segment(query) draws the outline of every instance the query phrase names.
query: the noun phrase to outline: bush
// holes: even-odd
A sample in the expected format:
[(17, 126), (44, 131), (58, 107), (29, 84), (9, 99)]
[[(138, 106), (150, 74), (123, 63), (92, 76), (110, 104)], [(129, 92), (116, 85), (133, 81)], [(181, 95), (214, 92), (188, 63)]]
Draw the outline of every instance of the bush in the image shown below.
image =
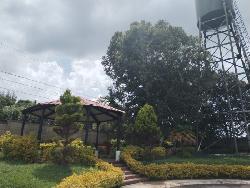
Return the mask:
[(164, 159), (166, 156), (166, 151), (164, 147), (154, 147), (151, 151), (152, 158), (153, 160), (157, 160)]
[(156, 147), (152, 148), (145, 148), (143, 152), (143, 160), (148, 161), (158, 160), (163, 159), (166, 157), (166, 149), (163, 147)]
[(51, 153), (58, 145), (56, 142), (51, 142), (53, 143), (41, 143), (40, 146), (41, 153), (40, 158), (40, 160), (44, 162), (46, 161), (50, 161), (52, 160)]
[(7, 133), (1, 137), (2, 151), (5, 158), (9, 159), (18, 160), (22, 160), (28, 162), (34, 162), (37, 160), (38, 160), (39, 153), (39, 149), (37, 140), (34, 137), (30, 136), (14, 136), (9, 133)]
[(130, 146), (132, 145), (128, 146), (125, 148), (124, 147), (125, 152), (128, 152), (134, 159), (139, 160), (143, 158), (145, 152), (144, 149), (141, 148), (137, 146)]
[(204, 165), (188, 163), (189, 164), (159, 164), (151, 163), (153, 164), (144, 165), (139, 161), (133, 158), (135, 150), (131, 150), (131, 148), (125, 148), (122, 152), (121, 159), (126, 163), (128, 167), (134, 171), (151, 179), (165, 180), (176, 179), (186, 179), (219, 178), (243, 179), (250, 179), (250, 166), (236, 165)]
[(72, 161), (68, 161), (69, 159), (70, 158), (65, 159), (64, 156), (64, 147), (58, 146), (54, 148), (51, 151), (50, 155), (50, 159), (53, 163), (58, 164), (63, 164), (71, 162)]
[(94, 171), (90, 171), (79, 175), (75, 174), (64, 179), (62, 181), (58, 186), (57, 184), (57, 188), (70, 188), (74, 187), (81, 188), (94, 188), (99, 187), (108, 188), (121, 186), (123, 181), (124, 176), (122, 170), (106, 162), (100, 161), (102, 160), (97, 160), (96, 167), (100, 170)]
[(172, 148), (174, 144), (167, 139), (165, 139), (162, 144), (164, 148), (165, 147), (167, 149), (168, 149)]
[(12, 132), (7, 131), (6, 133), (0, 136), (0, 150), (1, 152), (3, 148), (3, 144), (4, 145), (11, 142), (12, 141), (14, 137), (11, 133)]
[(51, 150), (50, 153), (51, 151), (50, 158), (51, 156), (51, 161), (57, 164), (76, 163), (81, 163), (87, 165), (93, 165), (93, 163), (94, 163), (92, 159), (94, 156), (94, 150), (92, 147), (88, 146), (84, 146), (83, 142), (79, 139), (76, 139), (67, 146), (59, 145), (58, 145)]
[(178, 149), (176, 155), (183, 158), (188, 158), (192, 157), (195, 152), (195, 147), (182, 147), (184, 148), (180, 148), (179, 151)]

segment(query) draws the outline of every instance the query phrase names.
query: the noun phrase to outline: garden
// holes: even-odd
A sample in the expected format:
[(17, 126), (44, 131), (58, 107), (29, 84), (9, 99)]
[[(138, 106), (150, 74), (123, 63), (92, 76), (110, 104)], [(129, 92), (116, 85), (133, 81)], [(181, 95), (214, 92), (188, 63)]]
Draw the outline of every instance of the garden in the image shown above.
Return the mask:
[(75, 186), (76, 187), (113, 187), (121, 185), (123, 181), (123, 173), (120, 168), (114, 167), (113, 165), (103, 161), (95, 156), (94, 148), (91, 146), (85, 145), (81, 139), (72, 139), (71, 136), (80, 128), (79, 120), (84, 114), (78, 97), (73, 97), (68, 89), (60, 99), (62, 104), (56, 108), (56, 117), (54, 130), (62, 139), (44, 143), (38, 141), (34, 136), (30, 135), (20, 136), (11, 134), (9, 131), (0, 136), (0, 175), (1, 173), (0, 181), (1, 187), (54, 187), (63, 188)]
[[(250, 144), (246, 141), (250, 129), (244, 122), (244, 117), (237, 113), (232, 119), (224, 112), (228, 111), (227, 98), (220, 73), (214, 71), (209, 63), (210, 55), (199, 47), (199, 41), (195, 37), (187, 35), (181, 28), (172, 26), (164, 21), (160, 21), (153, 25), (144, 21), (132, 23), (128, 31), (115, 33), (111, 40), (107, 53), (102, 60), (102, 64), (106, 73), (113, 81), (113, 86), (109, 88), (109, 93), (107, 97), (99, 99), (102, 105), (106, 103), (119, 109), (123, 116), (119, 119), (122, 126), (117, 127), (117, 123), (104, 122), (110, 128), (106, 131), (109, 136), (108, 145), (112, 147), (111, 156), (127, 166), (132, 171), (149, 180), (198, 179), (250, 179)], [(83, 139), (71, 137), (81, 129), (88, 128), (87, 124), (82, 123), (82, 119), (87, 117), (80, 102), (81, 98), (73, 96), (68, 89), (60, 98), (60, 105), (56, 105), (55, 112), (48, 108), (50, 116), (55, 114), (53, 125), (53, 131), (61, 138), (43, 142), (40, 135), (38, 140), (32, 135), (18, 136), (8, 132), (0, 136), (0, 186), (5, 187), (55, 187), (59, 188), (104, 187), (121, 187), (124, 182), (124, 173), (122, 169), (104, 161), (103, 156), (109, 156), (105, 150), (110, 147), (102, 147), (104, 154), (97, 157), (102, 148), (97, 145), (89, 144)], [(24, 109), (34, 105), (32, 101), (13, 102), (0, 109), (0, 118), (20, 118)], [(223, 75), (229, 80), (228, 87), (235, 91), (230, 94), (232, 108), (238, 109), (239, 99), (236, 93), (235, 82), (239, 82), (231, 73)], [(115, 113), (109, 111), (105, 114), (113, 119)], [(99, 124), (97, 118), (96, 135), (98, 135)], [(96, 110), (96, 115), (102, 116), (103, 112)], [(244, 82), (240, 82), (244, 88), (248, 87)], [(249, 99), (249, 92), (243, 91)], [(98, 136), (96, 137), (96, 143), (98, 143)]]

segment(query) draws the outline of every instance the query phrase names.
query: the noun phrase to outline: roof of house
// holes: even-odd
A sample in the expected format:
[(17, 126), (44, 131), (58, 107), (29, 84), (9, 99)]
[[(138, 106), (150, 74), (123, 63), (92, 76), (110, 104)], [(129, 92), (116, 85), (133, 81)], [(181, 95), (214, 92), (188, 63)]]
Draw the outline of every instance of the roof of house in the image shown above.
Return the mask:
[[(84, 106), (87, 113), (87, 109), (90, 115), (90, 121), (97, 122), (102, 122), (111, 121), (117, 119), (117, 118), (122, 116), (125, 112), (121, 110), (115, 108), (108, 105), (107, 104), (84, 98), (81, 98), (81, 104)], [(50, 119), (54, 119), (55, 117), (55, 108), (56, 106), (61, 104), (60, 100), (55, 100), (53, 101), (46, 102), (42, 103), (39, 103), (33, 106), (23, 110), (24, 115), (25, 114), (30, 114), (35, 116), (40, 117), (42, 116), (42, 112), (44, 109), (44, 114), (46, 118)]]

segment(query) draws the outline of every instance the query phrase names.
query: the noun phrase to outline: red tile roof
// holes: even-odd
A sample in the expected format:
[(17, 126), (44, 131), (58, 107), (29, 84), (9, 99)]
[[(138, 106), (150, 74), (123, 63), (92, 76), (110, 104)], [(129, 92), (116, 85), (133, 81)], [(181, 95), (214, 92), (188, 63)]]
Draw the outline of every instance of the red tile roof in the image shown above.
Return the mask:
[[(86, 105), (84, 106), (89, 106), (98, 107), (111, 111), (119, 112), (124, 113), (125, 113), (125, 112), (118, 109), (112, 107), (104, 103), (99, 102), (91, 100), (84, 98), (81, 97), (81, 104)], [(39, 105), (59, 105), (61, 104), (60, 100), (54, 100), (56, 101), (52, 101), (43, 103), (39, 103)]]

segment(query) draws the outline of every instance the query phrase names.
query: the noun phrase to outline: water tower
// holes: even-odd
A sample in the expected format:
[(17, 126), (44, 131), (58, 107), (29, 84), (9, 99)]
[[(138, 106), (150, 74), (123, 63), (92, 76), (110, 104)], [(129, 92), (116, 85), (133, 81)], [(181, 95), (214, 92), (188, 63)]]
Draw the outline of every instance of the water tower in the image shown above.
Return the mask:
[[(230, 124), (232, 128), (232, 132), (234, 136), (234, 140), (235, 152), (238, 152), (237, 140), (235, 134), (236, 125), (235, 120), (238, 116), (242, 117), (240, 124), (244, 129), (246, 131), (249, 145), (250, 147), (249, 121), (250, 113), (250, 104), (245, 93), (249, 92), (250, 74), (250, 41), (248, 33), (236, 2), (235, 0), (196, 0), (196, 9), (198, 21), (197, 23), (200, 33), (201, 44), (204, 49), (210, 52), (212, 59), (212, 65), (215, 70), (222, 73), (223, 86), (224, 86), (228, 108), (227, 112), (226, 112), (230, 120)], [(229, 87), (228, 82), (228, 77), (224, 75), (230, 74), (235, 76), (237, 82), (234, 87)], [(231, 93), (237, 91), (238, 106), (234, 106), (232, 103)], [(246, 82), (245, 86), (242, 86), (241, 81)]]

